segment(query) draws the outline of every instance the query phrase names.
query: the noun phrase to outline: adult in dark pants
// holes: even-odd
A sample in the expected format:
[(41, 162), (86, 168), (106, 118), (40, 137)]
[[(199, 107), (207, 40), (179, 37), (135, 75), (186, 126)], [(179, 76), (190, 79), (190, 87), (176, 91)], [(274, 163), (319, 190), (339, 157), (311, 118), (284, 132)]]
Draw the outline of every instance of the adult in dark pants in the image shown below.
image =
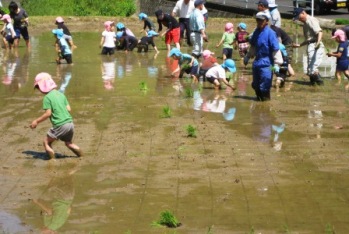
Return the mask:
[(180, 43), (181, 45), (184, 38), (184, 30), (185, 32), (186, 38), (188, 46), (191, 46), (190, 36), (189, 19), (191, 12), (195, 9), (194, 2), (190, 0), (178, 0), (171, 14), (174, 17), (178, 16), (179, 18), (180, 32)]
[(274, 62), (276, 53), (279, 52), (279, 43), (276, 34), (268, 25), (269, 18), (267, 14), (262, 12), (258, 12), (256, 16), (257, 27), (253, 33), (251, 40), (250, 39), (251, 46), (255, 48), (255, 59), (253, 63), (252, 69), (253, 73), (253, 79), (252, 86), (255, 91), (258, 101), (265, 101), (270, 100), (270, 91), (272, 83), (272, 79), (273, 75), (272, 70), (278, 72), (280, 67)]
[(19, 8), (16, 2), (12, 1), (9, 5), (8, 7), (10, 12), (10, 15), (13, 20), (14, 29), (16, 33), (16, 37), (14, 43), (14, 47), (18, 47), (21, 34), (25, 42), (27, 47), (30, 47), (29, 35), (27, 27), (28, 25), (28, 15), (24, 9)]

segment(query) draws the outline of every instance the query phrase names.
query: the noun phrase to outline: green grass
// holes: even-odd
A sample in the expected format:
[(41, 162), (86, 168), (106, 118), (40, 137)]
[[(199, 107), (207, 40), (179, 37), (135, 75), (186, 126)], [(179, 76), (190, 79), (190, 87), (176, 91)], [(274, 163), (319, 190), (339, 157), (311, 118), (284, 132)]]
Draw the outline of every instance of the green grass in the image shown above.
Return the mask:
[(335, 24), (338, 25), (348, 25), (349, 24), (349, 20), (347, 19), (341, 18), (339, 18), (335, 20)]
[(188, 87), (186, 88), (185, 89), (185, 97), (188, 98), (193, 98), (194, 94), (194, 92), (192, 88)]
[(160, 218), (158, 221), (154, 221), (152, 224), (152, 226), (159, 227), (166, 226), (164, 227), (174, 228), (179, 227), (181, 224), (177, 219), (170, 211), (166, 210), (167, 211), (162, 211), (160, 214)]
[(163, 106), (162, 113), (161, 117), (164, 118), (170, 118), (172, 117), (172, 113), (171, 109), (167, 104), (164, 108)]
[(193, 126), (191, 125), (187, 125), (186, 129), (187, 133), (188, 138), (189, 137), (193, 137), (193, 138), (197, 137), (196, 132), (197, 129)]
[(147, 91), (148, 89), (147, 83), (145, 81), (141, 81), (139, 84), (139, 89), (142, 91)]

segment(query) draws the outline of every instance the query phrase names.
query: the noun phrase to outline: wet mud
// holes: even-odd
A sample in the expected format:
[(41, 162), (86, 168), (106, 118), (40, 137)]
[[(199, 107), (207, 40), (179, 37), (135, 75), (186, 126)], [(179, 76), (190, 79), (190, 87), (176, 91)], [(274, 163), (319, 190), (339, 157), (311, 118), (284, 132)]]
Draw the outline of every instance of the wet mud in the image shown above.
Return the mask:
[[(118, 52), (113, 58), (100, 57), (98, 45), (101, 36), (95, 32), (75, 32), (74, 41), (78, 47), (73, 53), (74, 66), (56, 65), (52, 34), (44, 32), (33, 36), (31, 52), (20, 46), (18, 53), (6, 53), (1, 50), (2, 82), (0, 86), (1, 151), (0, 230), (4, 233), (39, 233), (50, 228), (60, 233), (291, 233), (348, 233), (349, 142), (348, 121), (348, 93), (345, 89), (346, 79), (339, 85), (335, 79), (325, 78), (325, 86), (309, 86), (307, 77), (302, 74), (301, 58), (294, 66), (298, 74), (288, 79), (284, 89), (273, 89), (271, 102), (256, 102), (251, 85), (251, 64), (245, 70), (234, 51), (238, 71), (232, 78), (238, 90), (223, 89), (217, 92), (206, 82), (203, 87), (195, 86), (186, 78), (179, 79), (168, 77), (174, 64), (166, 56), (165, 48), (160, 38), (156, 42), (161, 51), (156, 57), (152, 50), (147, 54)], [(30, 122), (41, 114), (42, 95), (33, 89), (33, 81), (36, 74), (42, 71), (49, 72), (70, 101), (75, 127), (74, 142), (83, 149), (84, 158), (77, 158), (59, 141), (52, 146), (59, 155), (55, 160), (47, 160), (42, 143), (51, 123), (44, 121), (34, 131), (29, 128)], [(152, 223), (158, 219), (160, 212), (170, 210), (182, 225), (174, 229), (153, 227)], [(208, 47), (212, 48), (221, 36), (221, 32), (212, 30)], [(188, 137), (186, 129), (189, 124), (196, 128), (196, 137)], [(171, 118), (162, 118), (164, 106), (171, 108)], [(113, 76), (105, 77), (105, 69), (111, 69)], [(140, 82), (146, 83), (147, 89), (140, 90)], [(219, 56), (222, 49), (211, 49)], [(188, 97), (188, 88), (193, 95)], [(190, 47), (182, 50), (190, 52)]]

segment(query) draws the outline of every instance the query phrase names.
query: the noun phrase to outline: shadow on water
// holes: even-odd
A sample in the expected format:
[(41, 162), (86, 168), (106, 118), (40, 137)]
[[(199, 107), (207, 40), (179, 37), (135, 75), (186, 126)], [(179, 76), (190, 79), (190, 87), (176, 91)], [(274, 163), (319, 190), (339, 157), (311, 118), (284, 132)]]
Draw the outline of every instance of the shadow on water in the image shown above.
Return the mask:
[[(40, 152), (32, 151), (28, 150), (30, 151), (23, 151), (22, 153), (28, 156), (30, 156), (34, 159), (49, 160), (50, 160), (50, 158), (47, 154), (46, 152)], [(55, 159), (59, 159), (74, 158), (78, 158), (75, 156), (70, 156), (58, 153), (55, 153)]]

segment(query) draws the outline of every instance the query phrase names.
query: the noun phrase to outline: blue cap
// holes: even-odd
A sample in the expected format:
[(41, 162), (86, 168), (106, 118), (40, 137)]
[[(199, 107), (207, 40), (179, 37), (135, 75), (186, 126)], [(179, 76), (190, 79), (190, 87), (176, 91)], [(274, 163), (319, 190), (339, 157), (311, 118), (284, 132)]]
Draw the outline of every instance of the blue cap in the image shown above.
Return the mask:
[(269, 2), (266, 0), (260, 0), (255, 4), (261, 5), (267, 8), (269, 6)]
[(238, 27), (244, 30), (246, 30), (247, 26), (245, 23), (240, 23), (239, 22)]
[(125, 27), (123, 23), (119, 22), (118, 24), (117, 22), (116, 28), (119, 29), (125, 28)]
[(298, 20), (299, 19), (299, 15), (305, 10), (302, 8), (295, 8), (293, 14), (293, 20)]
[(116, 34), (116, 38), (120, 39), (123, 35), (123, 32), (117, 32)]
[(151, 30), (147, 32), (147, 36), (149, 37), (158, 36), (159, 34), (153, 30)]
[(64, 34), (62, 29), (53, 29), (52, 32), (54, 34), (58, 37), (58, 39), (62, 38)]
[(235, 63), (232, 59), (226, 59), (225, 61), (221, 66), (226, 69), (228, 69), (231, 73), (235, 73), (236, 72), (236, 68)]
[(236, 108), (230, 108), (227, 113), (223, 113), (223, 116), (225, 120), (230, 121), (231, 121), (235, 118)]
[(179, 49), (175, 48), (173, 48), (173, 50), (172, 48), (168, 57), (170, 57), (174, 56), (174, 55), (179, 57), (179, 56), (183, 55), (182, 54)]
[(200, 5), (205, 3), (205, 1), (203, 0), (195, 0), (194, 5), (196, 7)]
[(140, 13), (139, 16), (140, 21), (141, 20), (148, 17), (147, 16), (145, 13)]

